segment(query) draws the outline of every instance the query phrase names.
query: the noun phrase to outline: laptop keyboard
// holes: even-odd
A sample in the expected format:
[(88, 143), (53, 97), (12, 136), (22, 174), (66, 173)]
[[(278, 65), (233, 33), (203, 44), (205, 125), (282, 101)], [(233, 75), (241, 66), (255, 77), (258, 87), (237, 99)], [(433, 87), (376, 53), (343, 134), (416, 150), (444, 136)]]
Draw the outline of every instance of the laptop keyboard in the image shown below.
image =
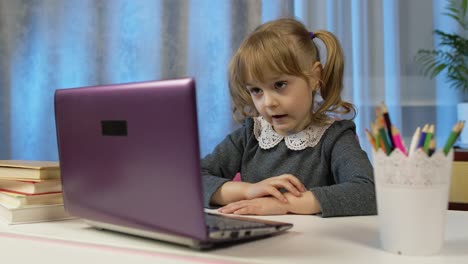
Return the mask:
[(206, 213), (208, 214), (205, 214), (206, 222), (207, 226), (210, 231), (225, 230), (234, 230), (250, 228), (259, 228), (267, 226), (265, 223), (260, 223), (252, 221), (235, 219), (227, 217), (220, 215), (210, 214)]

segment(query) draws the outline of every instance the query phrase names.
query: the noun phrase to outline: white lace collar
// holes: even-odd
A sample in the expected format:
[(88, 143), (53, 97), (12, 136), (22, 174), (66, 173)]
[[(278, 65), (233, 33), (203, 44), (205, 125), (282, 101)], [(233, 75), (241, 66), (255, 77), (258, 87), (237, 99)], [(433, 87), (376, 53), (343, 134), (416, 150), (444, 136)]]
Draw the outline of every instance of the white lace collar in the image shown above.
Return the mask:
[(333, 122), (324, 126), (319, 126), (311, 125), (299, 133), (293, 134), (287, 136), (283, 136), (279, 134), (273, 129), (272, 125), (265, 120), (262, 116), (252, 118), (254, 121), (254, 134), (259, 143), (259, 146), (263, 149), (270, 149), (274, 147), (278, 144), (284, 139), (285, 141), (285, 145), (291, 150), (302, 150), (308, 147), (314, 147), (320, 140), (324, 133), (330, 126)]

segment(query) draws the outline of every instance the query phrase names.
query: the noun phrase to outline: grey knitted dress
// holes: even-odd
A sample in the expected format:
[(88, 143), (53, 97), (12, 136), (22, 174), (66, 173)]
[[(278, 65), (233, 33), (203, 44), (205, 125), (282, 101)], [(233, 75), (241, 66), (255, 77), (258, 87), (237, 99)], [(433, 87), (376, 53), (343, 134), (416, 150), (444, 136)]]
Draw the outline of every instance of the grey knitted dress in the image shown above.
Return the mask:
[(348, 120), (336, 121), (327, 128), (313, 147), (308, 147), (302, 150), (290, 150), (283, 140), (270, 149), (262, 149), (254, 133), (254, 120), (249, 118), (245, 121), (243, 126), (227, 136), (221, 143), (217, 145), (213, 152), (202, 159), (202, 168), (205, 206), (211, 208), (210, 200), (215, 191), (224, 183), (233, 179), (237, 172), (241, 173), (242, 181), (253, 183), (258, 182), (267, 178), (284, 174), (291, 174), (297, 177), (316, 197), (321, 207), (321, 213), (323, 217), (377, 214), (372, 164), (369, 160), (366, 153), (362, 150), (356, 137), (355, 124)]

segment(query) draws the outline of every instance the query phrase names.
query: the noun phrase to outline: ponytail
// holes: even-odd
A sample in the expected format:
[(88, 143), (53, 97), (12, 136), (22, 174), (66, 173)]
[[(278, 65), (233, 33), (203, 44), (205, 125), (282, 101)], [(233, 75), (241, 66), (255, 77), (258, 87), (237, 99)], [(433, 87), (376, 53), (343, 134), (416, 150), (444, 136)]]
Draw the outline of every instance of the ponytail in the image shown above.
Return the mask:
[(344, 67), (344, 58), (342, 49), (336, 37), (331, 32), (319, 30), (314, 32), (314, 37), (320, 39), (324, 44), (327, 50), (327, 55), (326, 62), (323, 66), (320, 89), (321, 95), (324, 100), (323, 104), (318, 108), (316, 114), (320, 115), (328, 112), (332, 112), (340, 114), (347, 114), (351, 112), (353, 113), (353, 119), (356, 115), (356, 110), (353, 104), (342, 100), (341, 95), (343, 89)]

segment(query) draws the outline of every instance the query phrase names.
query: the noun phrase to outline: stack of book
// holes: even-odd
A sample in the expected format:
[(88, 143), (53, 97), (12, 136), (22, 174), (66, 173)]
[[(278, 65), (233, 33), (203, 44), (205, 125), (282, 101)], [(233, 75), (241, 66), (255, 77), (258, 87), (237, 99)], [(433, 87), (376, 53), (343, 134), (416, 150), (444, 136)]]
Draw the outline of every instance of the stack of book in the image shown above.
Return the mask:
[(452, 175), (450, 193), (449, 199), (450, 203), (449, 205), (449, 209), (456, 210), (468, 210), (468, 149), (456, 148), (454, 150), (454, 160), (452, 166)]
[(70, 218), (64, 209), (61, 183), (60, 178), (59, 162), (43, 161), (9, 160), (0, 160), (0, 220), (9, 224), (27, 223), (56, 220)]

